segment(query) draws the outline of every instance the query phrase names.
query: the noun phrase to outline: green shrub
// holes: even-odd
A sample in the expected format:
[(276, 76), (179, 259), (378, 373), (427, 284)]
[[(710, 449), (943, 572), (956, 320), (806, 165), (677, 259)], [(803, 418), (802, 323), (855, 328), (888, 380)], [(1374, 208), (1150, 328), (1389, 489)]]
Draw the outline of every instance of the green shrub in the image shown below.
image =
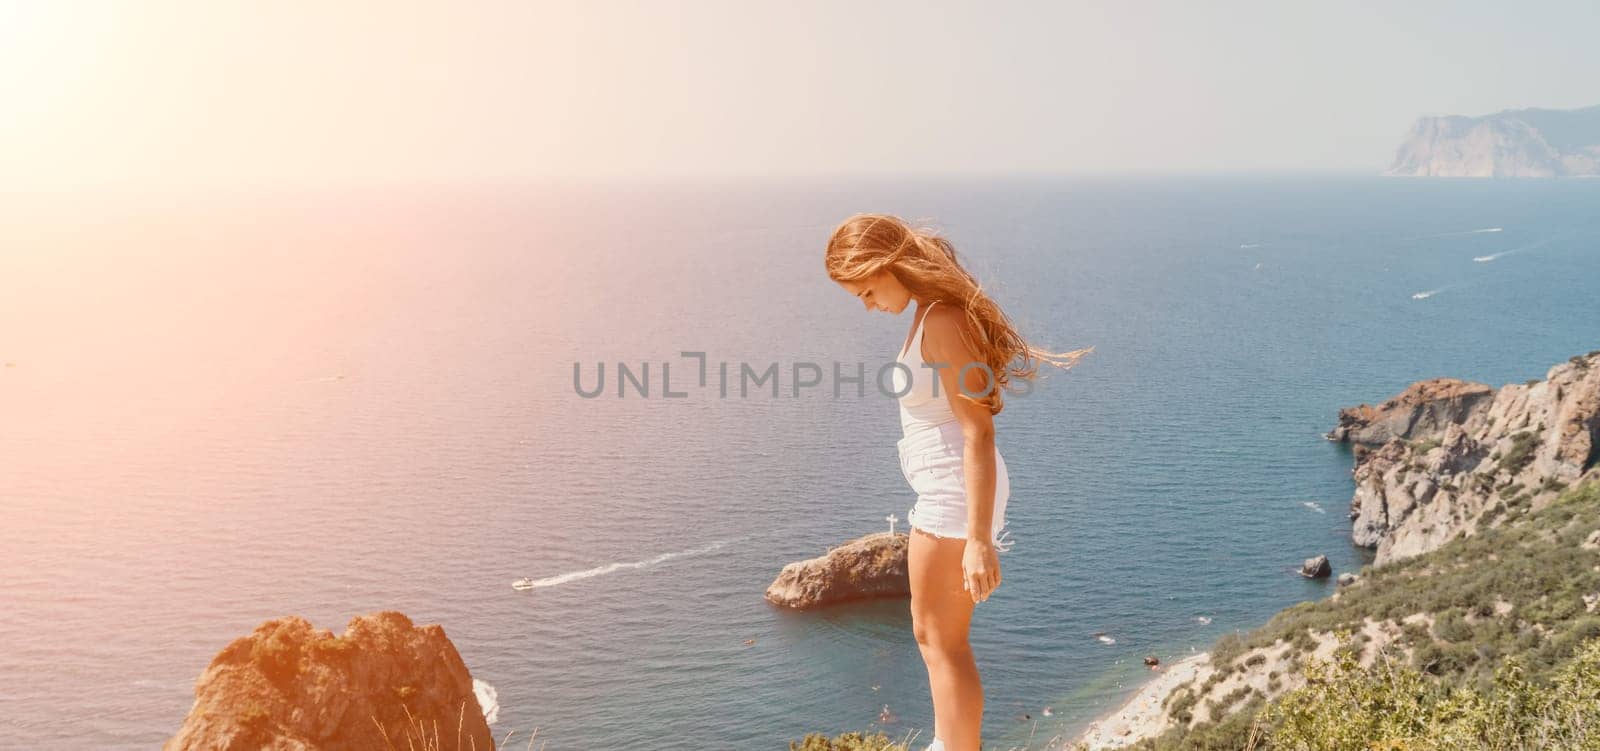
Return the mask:
[(870, 735), (859, 732), (845, 732), (831, 739), (824, 734), (816, 733), (809, 734), (799, 741), (790, 741), (788, 751), (909, 751), (907, 744), (893, 742), (882, 732)]
[(1414, 441), (1410, 444), (1413, 451), (1419, 454), (1425, 454), (1441, 445), (1441, 440), (1437, 438), (1431, 438), (1426, 440)]
[(1372, 668), (1363, 669), (1351, 658), (1308, 667), (1306, 685), (1282, 697), (1267, 710), (1271, 748), (1301, 751), (1357, 749), (1407, 749), (1413, 751), (1452, 751), (1456, 749), (1489, 749), (1493, 751), (1520, 751), (1524, 749), (1590, 749), (1600, 747), (1600, 723), (1594, 722), (1600, 707), (1600, 639), (1589, 642), (1545, 684), (1530, 681), (1523, 666), (1515, 658), (1504, 662), (1486, 689), (1444, 684), (1431, 679), (1408, 666), (1385, 659), (1377, 660)]
[(1232, 664), (1245, 650), (1243, 640), (1238, 632), (1231, 632), (1219, 638), (1212, 648), (1210, 659), (1212, 664), (1220, 671), (1225, 668), (1229, 668)]
[(1198, 695), (1192, 691), (1185, 689), (1178, 692), (1169, 710), (1169, 715), (1182, 724), (1188, 724), (1192, 719), (1192, 710), (1198, 700)]
[[(1582, 597), (1600, 591), (1600, 551), (1582, 548), (1581, 543), (1600, 526), (1600, 482), (1588, 482), (1565, 490), (1551, 505), (1535, 513), (1516, 513), (1503, 523), (1414, 558), (1362, 570), (1364, 586), (1341, 590), (1340, 597), (1302, 603), (1281, 612), (1258, 630), (1219, 639), (1222, 654), (1235, 658), (1249, 650), (1287, 642), (1293, 657), (1312, 650), (1317, 636), (1342, 632), (1358, 633), (1370, 621), (1399, 625), (1399, 633), (1390, 649), (1411, 651), (1409, 663), (1379, 666), (1368, 678), (1377, 683), (1399, 676), (1376, 691), (1392, 693), (1394, 701), (1427, 708), (1458, 706), (1427, 695), (1401, 694), (1407, 686), (1425, 685), (1447, 697), (1465, 691), (1486, 707), (1511, 695), (1498, 682), (1502, 665), (1514, 665), (1530, 686), (1545, 687), (1574, 670), (1588, 670), (1590, 685), (1600, 681), (1600, 614), (1586, 610)], [(1134, 746), (1142, 751), (1242, 749), (1249, 733), (1274, 724), (1261, 718), (1241, 718), (1233, 716), (1187, 728), (1176, 728), (1159, 738)], [(1317, 746), (1309, 735), (1284, 746), (1293, 736), (1275, 736), (1261, 741), (1257, 748), (1314, 749), (1342, 748), (1327, 739), (1360, 737), (1367, 740), (1347, 748), (1386, 748), (1387, 734), (1363, 726), (1358, 713), (1344, 736), (1323, 737)], [(1336, 658), (1352, 666), (1365, 640), (1355, 636), (1336, 650)], [(1512, 741), (1460, 746), (1464, 748), (1514, 749), (1527, 737), (1511, 735)], [(1525, 509), (1531, 497), (1524, 491), (1513, 501)], [(1450, 718), (1442, 710), (1424, 719), (1442, 722)], [(1442, 750), (1451, 746), (1422, 744), (1404, 747)], [(1587, 721), (1600, 729), (1599, 709)], [(1431, 616), (1432, 626), (1425, 620), (1407, 618), (1419, 613)], [(1318, 722), (1337, 723), (1337, 711)], [(1559, 732), (1576, 732), (1570, 721)], [(1450, 737), (1441, 724), (1437, 737)], [(1568, 748), (1534, 744), (1527, 748)]]
[(1500, 458), (1497, 465), (1497, 471), (1505, 472), (1511, 475), (1517, 475), (1532, 458), (1537, 445), (1537, 435), (1529, 431), (1523, 431), (1515, 434), (1511, 437), (1512, 445)]

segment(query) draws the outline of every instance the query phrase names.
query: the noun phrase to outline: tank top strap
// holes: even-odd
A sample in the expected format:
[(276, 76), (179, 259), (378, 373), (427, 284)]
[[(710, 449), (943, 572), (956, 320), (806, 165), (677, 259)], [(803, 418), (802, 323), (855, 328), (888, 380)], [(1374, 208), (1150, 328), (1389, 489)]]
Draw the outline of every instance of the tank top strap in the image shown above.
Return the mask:
[(916, 349), (920, 358), (920, 344), (922, 340), (926, 319), (930, 312), (933, 305), (937, 304), (937, 301), (930, 301), (925, 308), (918, 323), (917, 328), (905, 349), (899, 357), (902, 359), (910, 355), (913, 349)]

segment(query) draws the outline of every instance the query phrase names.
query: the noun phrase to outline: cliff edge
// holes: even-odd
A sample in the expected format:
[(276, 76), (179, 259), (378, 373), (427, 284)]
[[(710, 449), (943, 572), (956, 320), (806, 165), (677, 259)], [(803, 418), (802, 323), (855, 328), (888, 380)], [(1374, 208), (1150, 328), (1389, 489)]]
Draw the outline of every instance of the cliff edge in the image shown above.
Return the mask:
[(1480, 117), (1450, 116), (1419, 118), (1406, 137), (1385, 174), (1395, 176), (1478, 177), (1533, 177), (1600, 176), (1600, 105), (1576, 110), (1526, 109), (1505, 111)]
[(1451, 539), (1542, 508), (1561, 491), (1583, 478), (1600, 475), (1600, 352), (1596, 350), (1550, 368), (1545, 379), (1494, 388), (1446, 378), (1419, 382), (1377, 407), (1362, 405), (1342, 410), (1329, 439), (1356, 444), (1355, 491), (1350, 510), (1353, 540), (1359, 545), (1375, 548), (1379, 565), (1433, 550)]
[(1381, 659), (1407, 665), (1444, 686), (1483, 686), (1513, 657), (1532, 675), (1548, 677), (1573, 658), (1585, 640), (1600, 638), (1600, 353), (1599, 349), (1549, 368), (1545, 378), (1499, 387), (1446, 378), (1418, 381), (1384, 403), (1343, 408), (1328, 439), (1354, 444), (1356, 488), (1351, 507), (1353, 541), (1377, 549), (1376, 561), (1327, 597), (1286, 608), (1259, 629), (1225, 635), (1208, 652), (1183, 660), (1082, 734), (1077, 749), (1241, 748), (1268, 719), (1264, 708), (1307, 686), (1306, 666), (1348, 654), (1365, 670)]

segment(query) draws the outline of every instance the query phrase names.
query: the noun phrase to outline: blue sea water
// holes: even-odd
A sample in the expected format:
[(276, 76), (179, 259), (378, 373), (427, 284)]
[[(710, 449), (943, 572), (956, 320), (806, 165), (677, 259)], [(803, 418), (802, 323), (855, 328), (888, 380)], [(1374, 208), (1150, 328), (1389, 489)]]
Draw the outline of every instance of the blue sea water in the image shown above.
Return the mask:
[[(1306, 176), (845, 181), (214, 196), (198, 200), (8, 202), (0, 217), (0, 361), (0, 596), (0, 737), (20, 748), (152, 748), (173, 734), (190, 708), (194, 680), (218, 651), (265, 619), (295, 613), (338, 633), (351, 616), (390, 608), (444, 627), (474, 675), (498, 689), (497, 735), (519, 748), (533, 730), (548, 749), (780, 749), (807, 733), (867, 729), (931, 739), (929, 691), (903, 599), (789, 613), (761, 597), (782, 566), (873, 530), (913, 502), (896, 465), (897, 406), (874, 390), (791, 389), (794, 362), (877, 366), (894, 359), (911, 319), (868, 312), (823, 275), (821, 252), (832, 226), (854, 211), (887, 211), (938, 225), (1024, 333), (1047, 348), (1096, 347), (1076, 370), (1051, 373), (996, 419), (1012, 482), (1004, 585), (975, 614), (971, 636), (986, 688), (985, 740), (1000, 749), (1074, 732), (1136, 688), (1147, 653), (1173, 660), (1330, 588), (1292, 573), (1300, 559), (1325, 552), (1340, 572), (1367, 560), (1348, 540), (1349, 451), (1323, 440), (1340, 407), (1383, 399), (1421, 377), (1456, 376), (1497, 385), (1541, 377), (1549, 366), (1600, 344), (1600, 182), (1415, 180)], [(779, 364), (780, 389), (718, 395), (720, 363)], [(616, 363), (651, 364), (650, 397), (616, 396)], [(610, 391), (590, 400), (574, 392), (574, 363), (589, 377), (606, 362)], [(685, 351), (705, 352), (711, 375), (703, 388)], [(523, 575), (549, 584), (525, 593), (508, 586)], [(670, 364), (674, 399), (662, 396), (661, 363)]]

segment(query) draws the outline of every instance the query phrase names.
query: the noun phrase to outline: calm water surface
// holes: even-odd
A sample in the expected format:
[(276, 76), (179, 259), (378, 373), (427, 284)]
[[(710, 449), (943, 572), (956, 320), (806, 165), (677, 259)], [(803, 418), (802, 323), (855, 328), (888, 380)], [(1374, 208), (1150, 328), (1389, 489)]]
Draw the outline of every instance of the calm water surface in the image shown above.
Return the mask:
[[(1291, 573), (1300, 558), (1326, 552), (1340, 572), (1364, 561), (1348, 543), (1349, 453), (1321, 439), (1341, 406), (1383, 399), (1417, 379), (1445, 374), (1497, 384), (1541, 377), (1549, 366), (1600, 344), (1600, 181), (1445, 181), (1310, 177), (797, 183), (107, 200), (13, 197), (0, 212), (0, 442), (0, 737), (24, 748), (153, 748), (172, 735), (189, 709), (194, 679), (220, 648), (268, 618), (295, 613), (338, 632), (351, 616), (389, 608), (444, 627), (474, 674), (498, 689), (497, 736), (536, 729), (551, 749), (780, 748), (809, 731), (932, 731), (928, 689), (904, 601), (882, 601), (801, 614), (770, 608), (761, 593), (783, 565), (885, 525), (913, 503), (897, 467), (898, 414), (891, 398), (822, 386), (791, 394), (794, 362), (885, 364), (904, 340), (911, 317), (869, 313), (822, 274), (821, 251), (831, 227), (853, 211), (885, 211), (936, 222), (1026, 333), (1048, 348), (1097, 347), (1076, 371), (1049, 374), (1028, 397), (1014, 397), (996, 423), (1013, 482), (1004, 586), (976, 612), (972, 636), (988, 695), (984, 735), (1002, 746), (1076, 730), (1136, 687), (1144, 654), (1176, 658), (1329, 588)], [(651, 363), (651, 397), (577, 397), (572, 366)], [(716, 365), (779, 364), (780, 394), (718, 397)], [(705, 351), (712, 377), (702, 389), (682, 351)], [(670, 364), (676, 398), (661, 398), (661, 363)], [(550, 584), (526, 593), (507, 586), (522, 575)]]

